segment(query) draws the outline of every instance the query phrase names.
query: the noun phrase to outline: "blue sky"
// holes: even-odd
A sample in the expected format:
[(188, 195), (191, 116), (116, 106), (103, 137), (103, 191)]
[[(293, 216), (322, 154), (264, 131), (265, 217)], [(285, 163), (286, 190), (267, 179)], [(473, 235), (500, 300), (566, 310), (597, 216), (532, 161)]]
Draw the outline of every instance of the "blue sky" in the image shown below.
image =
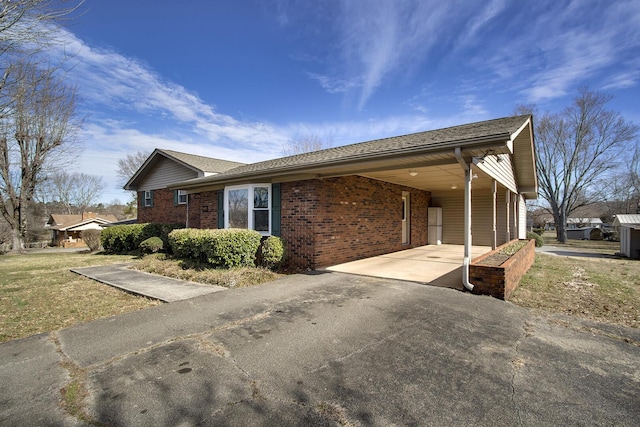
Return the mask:
[(108, 186), (100, 201), (129, 200), (129, 195), (117, 188), (116, 161), (129, 153), (164, 148), (244, 162), (253, 162), (280, 156), (288, 139), (312, 134), (338, 145), (511, 115), (516, 105), (534, 103), (543, 111), (558, 111), (569, 103), (581, 85), (615, 95), (611, 106), (630, 120), (640, 124), (640, 2), (636, 0), (599, 1), (539, 0), (438, 1), (426, 0), (310, 1), (304, 0), (166, 1), (108, 1), (86, 1), (81, 15), (68, 23), (64, 31), (65, 45), (51, 51), (54, 56), (66, 55), (69, 79), (78, 87), (85, 124), (81, 136), (85, 151), (74, 166), (79, 171), (103, 176)]

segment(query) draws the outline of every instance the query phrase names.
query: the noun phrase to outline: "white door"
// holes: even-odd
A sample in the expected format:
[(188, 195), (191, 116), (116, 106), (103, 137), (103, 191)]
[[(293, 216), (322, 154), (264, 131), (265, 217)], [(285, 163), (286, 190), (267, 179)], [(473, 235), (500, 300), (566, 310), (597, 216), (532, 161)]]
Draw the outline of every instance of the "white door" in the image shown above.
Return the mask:
[(442, 243), (442, 207), (428, 207), (428, 244), (439, 245)]
[(402, 197), (402, 244), (410, 244), (410, 196), (408, 192), (403, 192)]

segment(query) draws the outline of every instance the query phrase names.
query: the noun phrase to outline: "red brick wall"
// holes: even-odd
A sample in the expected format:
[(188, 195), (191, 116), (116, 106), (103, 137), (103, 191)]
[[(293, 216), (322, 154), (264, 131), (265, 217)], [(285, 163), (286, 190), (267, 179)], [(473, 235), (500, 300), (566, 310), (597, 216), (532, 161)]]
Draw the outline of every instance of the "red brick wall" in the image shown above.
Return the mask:
[(218, 229), (217, 220), (217, 212), (218, 208), (217, 199), (217, 191), (207, 191), (199, 194), (200, 198), (200, 207), (199, 216), (200, 228), (207, 229)]
[(500, 266), (489, 266), (481, 265), (482, 260), (490, 256), (512, 242), (505, 243), (492, 251), (473, 260), (469, 268), (469, 280), (474, 286), (473, 292), (478, 294), (489, 295), (501, 299), (508, 300), (512, 292), (518, 285), (521, 279), (533, 264), (535, 260), (535, 240), (530, 240), (527, 245), (511, 257)]
[[(159, 189), (153, 191), (153, 207), (144, 207), (144, 196), (142, 192), (138, 192), (138, 214), (137, 212), (138, 223), (146, 223), (150, 222), (159, 223), (178, 223), (185, 224), (187, 212), (187, 204), (178, 205), (174, 205), (174, 191), (169, 189)], [(197, 216), (190, 216), (190, 227), (199, 227), (200, 197), (194, 197), (194, 195), (190, 195), (189, 204), (189, 212), (198, 212)]]
[[(430, 200), (429, 192), (356, 176), (318, 180), (311, 180), (282, 184), (282, 236), (287, 245), (289, 263), (299, 267), (313, 269), (401, 250), (427, 244), (427, 210)], [(402, 191), (410, 192), (411, 242), (407, 245), (402, 245), (401, 217)]]

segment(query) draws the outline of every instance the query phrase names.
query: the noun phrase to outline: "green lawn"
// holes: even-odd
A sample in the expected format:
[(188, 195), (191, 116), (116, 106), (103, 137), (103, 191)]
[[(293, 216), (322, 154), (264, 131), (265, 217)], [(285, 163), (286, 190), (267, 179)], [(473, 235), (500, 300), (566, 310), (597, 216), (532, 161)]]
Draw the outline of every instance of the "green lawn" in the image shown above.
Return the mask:
[(47, 253), (45, 254), (13, 255), (0, 256), (0, 342), (1, 342), (59, 329), (98, 318), (110, 316), (160, 304), (160, 302), (142, 297), (134, 296), (70, 272), (70, 268), (132, 261), (133, 257), (129, 256), (83, 254), (79, 253)]

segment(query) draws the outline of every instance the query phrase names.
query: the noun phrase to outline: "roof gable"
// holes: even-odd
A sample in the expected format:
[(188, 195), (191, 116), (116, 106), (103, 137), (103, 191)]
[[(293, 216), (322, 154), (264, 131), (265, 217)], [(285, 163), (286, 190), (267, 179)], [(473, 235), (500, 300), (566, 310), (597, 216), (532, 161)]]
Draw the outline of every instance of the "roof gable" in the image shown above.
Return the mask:
[[(244, 165), (243, 163), (236, 162), (178, 152), (173, 150), (155, 149), (153, 153), (147, 158), (143, 164), (129, 180), (125, 185), (123, 189), (134, 191), (140, 191), (141, 187), (146, 180), (151, 179), (155, 184), (161, 186), (155, 188), (164, 188), (169, 183), (177, 182), (188, 179), (203, 177), (224, 172), (236, 167)], [(153, 177), (153, 173), (159, 173), (158, 177)]]
[(640, 225), (640, 214), (620, 214), (615, 216), (613, 224), (614, 226), (627, 225), (633, 226)]
[(75, 227), (94, 222), (98, 224), (106, 224), (116, 222), (117, 218), (113, 215), (109, 214), (92, 216), (87, 217), (82, 215), (64, 214), (51, 214), (47, 224), (50, 229), (63, 231)]

